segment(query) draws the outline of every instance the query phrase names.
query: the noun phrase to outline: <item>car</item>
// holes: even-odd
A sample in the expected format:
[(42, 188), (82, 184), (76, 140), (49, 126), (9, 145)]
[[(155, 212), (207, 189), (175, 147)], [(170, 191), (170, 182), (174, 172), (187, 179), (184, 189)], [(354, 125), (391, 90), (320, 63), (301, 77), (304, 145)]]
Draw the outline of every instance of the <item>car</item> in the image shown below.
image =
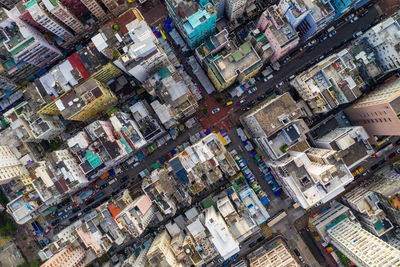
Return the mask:
[(232, 259), (229, 259), (223, 262), (223, 266), (225, 266), (229, 264), (231, 260)]
[(354, 176), (354, 180), (356, 180), (360, 178), (362, 176), (360, 174), (356, 174), (358, 175)]
[(293, 250), (294, 252), (298, 257), (301, 256), (300, 252), (296, 249)]
[(258, 90), (258, 89), (256, 86), (248, 90), (248, 93), (251, 94)]
[(294, 79), (295, 77), (295, 75), (292, 75), (288, 77), (287, 80), (288, 82)]
[(256, 98), (258, 99), (256, 100), (261, 101), (265, 99), (265, 96), (263, 95), (261, 95)]
[(306, 53), (312, 52), (311, 51), (315, 48), (313, 47), (309, 47), (308, 49), (307, 47)]
[(268, 89), (265, 93), (266, 96), (267, 94), (267, 96), (274, 92), (274, 88), (272, 88)]
[(83, 212), (85, 212), (85, 213), (90, 211), (90, 207), (88, 207), (84, 209)]
[(350, 23), (352, 23), (356, 22), (359, 18), (360, 17), (356, 16), (350, 20)]
[(213, 109), (211, 113), (214, 114), (218, 113), (220, 110), (220, 108), (215, 108), (217, 109)]
[(128, 185), (126, 184), (124, 184), (120, 186), (120, 190), (122, 190), (126, 188), (127, 188)]
[(366, 8), (370, 8), (370, 7), (374, 6), (375, 3), (371, 3), (367, 5)]
[(378, 168), (379, 166), (379, 164), (374, 164), (376, 165), (371, 166), (370, 170), (374, 170)]
[(64, 219), (68, 218), (68, 214), (66, 214), (62, 216), (62, 219)]
[(300, 261), (303, 263), (305, 262), (302, 256), (299, 256)]
[(245, 102), (246, 101), (245, 98), (243, 98), (235, 104), (239, 105), (238, 106)]
[(254, 100), (250, 101), (247, 105), (247, 107), (250, 107), (254, 105), (256, 101)]
[(369, 172), (370, 174), (370, 170), (366, 170), (366, 171), (362, 173), (362, 176), (366, 176)]
[(63, 211), (61, 211), (56, 215), (59, 217), (63, 215)]
[(329, 33), (328, 36), (330, 38), (334, 36), (337, 32), (335, 31), (333, 31)]
[(46, 245), (44, 241), (43, 240), (39, 240), (39, 242), (42, 248), (46, 247)]
[(121, 181), (119, 182), (123, 183), (128, 180), (129, 177), (127, 176), (125, 176), (119, 180)]
[(241, 254), (237, 253), (230, 258), (233, 260), (234, 260), (240, 256), (240, 255)]
[(279, 87), (283, 86), (284, 82), (283, 81), (281, 82), (276, 85), (276, 88), (280, 88)]
[(100, 190), (101, 190), (105, 189), (108, 185), (108, 183), (106, 183), (100, 186)]
[(76, 215), (70, 218), (69, 219), (69, 220), (71, 223), (77, 220), (78, 218), (78, 216)]
[(363, 11), (360, 15), (362, 17), (366, 15), (366, 13), (367, 15), (369, 11), (367, 9)]
[(59, 219), (55, 219), (57, 220), (53, 220), (51, 223), (52, 226), (55, 226), (59, 224)]
[(252, 248), (257, 245), (257, 241), (255, 241), (251, 243), (247, 246), (250, 248)]
[(324, 42), (327, 38), (328, 40), (328, 36), (324, 35), (326, 36), (321, 37), (319, 40), (320, 43)]
[(96, 197), (98, 199), (100, 199), (103, 195), (103, 193), (99, 193)]
[(81, 208), (77, 207), (73, 209), (72, 212), (73, 213), (75, 213), (79, 211), (80, 209)]
[(265, 238), (265, 236), (260, 236), (257, 240), (257, 242), (262, 242)]

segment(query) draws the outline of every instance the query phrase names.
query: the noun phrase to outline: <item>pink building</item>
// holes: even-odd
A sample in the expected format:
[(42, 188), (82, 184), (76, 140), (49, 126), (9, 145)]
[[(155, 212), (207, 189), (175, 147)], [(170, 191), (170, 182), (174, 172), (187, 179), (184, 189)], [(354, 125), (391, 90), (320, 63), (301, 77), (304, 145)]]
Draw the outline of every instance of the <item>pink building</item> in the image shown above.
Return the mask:
[(275, 5), (269, 7), (266, 11), (264, 11), (259, 20), (257, 27), (260, 31), (264, 33), (270, 44), (274, 54), (270, 60), (273, 64), (280, 59), (292, 49), (298, 45), (299, 41), (299, 37), (297, 33), (290, 23), (286, 21), (285, 17), (281, 16), (278, 7)]
[(360, 100), (345, 110), (345, 112), (354, 125), (359, 125), (364, 127), (370, 136), (400, 136), (400, 119), (397, 117), (400, 116), (400, 79), (396, 79), (396, 80), (385, 83), (381, 88), (377, 89)]
[(92, 233), (86, 226), (84, 230), (82, 225), (75, 229), (77, 233), (86, 247), (91, 249), (95, 252), (97, 256), (102, 256), (100, 255), (104, 252), (100, 244), (102, 236)]
[(41, 265), (41, 267), (79, 267), (84, 266), (83, 261), (85, 257), (85, 249), (84, 249), (77, 243), (73, 243), (75, 244), (70, 244), (66, 246), (61, 250), (57, 253), (52, 256), (51, 258)]

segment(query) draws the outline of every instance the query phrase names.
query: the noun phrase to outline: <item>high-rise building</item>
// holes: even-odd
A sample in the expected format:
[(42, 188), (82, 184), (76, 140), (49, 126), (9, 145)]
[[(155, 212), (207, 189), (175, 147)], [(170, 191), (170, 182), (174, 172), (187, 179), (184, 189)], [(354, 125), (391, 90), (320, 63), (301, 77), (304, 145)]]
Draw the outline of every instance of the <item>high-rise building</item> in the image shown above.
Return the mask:
[(355, 60), (352, 54), (346, 49), (341, 51), (328, 57), (309, 69), (299, 74), (296, 78), (291, 81), (291, 85), (293, 85), (302, 98), (306, 101), (314, 113), (325, 113), (339, 106), (339, 105), (349, 103), (361, 96), (361, 89), (365, 84), (358, 71), (358, 67), (354, 63)]
[[(382, 22), (376, 25), (363, 34), (361, 38), (365, 38), (367, 42), (373, 50), (379, 63), (380, 63), (386, 73), (400, 68), (400, 27), (399, 22), (395, 20), (394, 16), (388, 18)], [(400, 16), (400, 12), (398, 12), (396, 16)]]
[(45, 262), (40, 266), (43, 267), (61, 267), (65, 266), (76, 267), (80, 267), (84, 265), (83, 262), (84, 259), (86, 254), (86, 250), (82, 247), (80, 246), (78, 242), (74, 242), (67, 245)]
[(378, 204), (379, 200), (373, 192), (368, 190), (363, 187), (357, 187), (350, 191), (344, 195), (343, 199), (346, 205), (350, 207), (357, 218), (363, 227), (371, 233), (379, 237), (385, 234), (394, 228), (392, 224)]
[(328, 225), (326, 230), (332, 244), (340, 251), (358, 266), (374, 266), (391, 267), (400, 265), (400, 251), (362, 228), (360, 225), (353, 222), (345, 215), (338, 218), (329, 225)]
[(10, 79), (5, 76), (1, 75), (0, 76), (0, 89), (3, 90), (11, 90), (11, 91), (17, 88), (17, 85)]
[(247, 257), (249, 260), (250, 267), (301, 267), (297, 262), (284, 243), (280, 240), (268, 246), (263, 246), (256, 250), (250, 253)]
[(95, 1), (97, 0), (81, 0), (81, 1), (95, 17), (99, 20), (105, 20), (107, 15), (100, 5)]
[(47, 10), (71, 29), (75, 32), (73, 33), (79, 34), (85, 31), (85, 27), (83, 23), (71, 12), (68, 9), (68, 8), (63, 5), (57, 0), (53, 1), (47, 0), (42, 0), (44, 5), (47, 9)]
[(267, 10), (263, 12), (258, 22), (257, 27), (260, 31), (264, 33), (265, 37), (267, 38), (274, 53), (271, 59), (272, 64), (277, 61), (285, 55), (299, 43), (299, 38), (298, 34), (290, 23), (285, 20), (282, 16), (277, 6), (274, 5), (267, 8)]
[(385, 136), (398, 135), (400, 130), (400, 121), (399, 117), (400, 111), (400, 79), (395, 79), (397, 80), (387, 82), (380, 87), (361, 99), (345, 110), (345, 112), (354, 125), (360, 125), (364, 127), (370, 136)]
[(84, 5), (83, 1), (79, 0), (60, 0), (62, 5), (64, 6), (77, 17), (79, 17), (87, 15), (89, 12), (88, 8)]
[(26, 8), (29, 13), (34, 21), (49, 32), (50, 32), (66, 41), (71, 41), (74, 37), (70, 31), (63, 25), (52, 16), (48, 12), (45, 8), (42, 2), (38, 2), (35, 0), (31, 0), (26, 3)]
[(122, 1), (112, 0), (101, 0), (101, 1), (106, 7), (114, 16), (118, 16), (119, 15), (128, 9), (128, 7), (126, 1), (120, 2)]
[(229, 21), (233, 21), (243, 16), (244, 13), (247, 5), (247, 0), (226, 0), (225, 5), (225, 13)]
[(182, 267), (182, 264), (178, 262), (172, 250), (170, 245), (171, 241), (171, 237), (166, 230), (164, 230), (156, 236), (152, 243), (150, 248), (147, 253), (147, 257), (150, 264), (150, 266), (163, 266), (178, 267)]
[(12, 12), (23, 21), (43, 33), (48, 32), (48, 30), (34, 20), (31, 15), (26, 8), (26, 6), (25, 2), (21, 1), (19, 1), (11, 11)]
[(13, 179), (15, 179), (26, 175), (27, 173), (20, 161), (17, 158), (11, 150), (7, 145), (3, 145), (1, 146), (0, 147), (0, 184), (4, 184), (9, 182)]
[(60, 58), (62, 54), (57, 48), (47, 42), (41, 34), (31, 26), (25, 23), (6, 10), (2, 9), (0, 12), (0, 27), (4, 33), (3, 44), (10, 55), (12, 57), (19, 62), (24, 62), (24, 61), (41, 68), (48, 66)]
[(198, 2), (193, 1), (175, 0), (167, 0), (166, 2), (168, 11), (175, 25), (191, 49), (194, 49), (206, 40), (210, 36), (215, 33), (216, 27), (217, 13), (212, 3), (207, 0), (203, 0)]
[(211, 235), (211, 241), (222, 258), (227, 259), (231, 257), (240, 251), (239, 243), (233, 236), (226, 224), (220, 213), (215, 210), (214, 206), (210, 206), (206, 211), (205, 218), (205, 225), (209, 231)]
[(1, 0), (0, 3), (0, 7), (3, 7), (7, 9), (7, 10), (11, 10), (18, 2), (17, 0)]

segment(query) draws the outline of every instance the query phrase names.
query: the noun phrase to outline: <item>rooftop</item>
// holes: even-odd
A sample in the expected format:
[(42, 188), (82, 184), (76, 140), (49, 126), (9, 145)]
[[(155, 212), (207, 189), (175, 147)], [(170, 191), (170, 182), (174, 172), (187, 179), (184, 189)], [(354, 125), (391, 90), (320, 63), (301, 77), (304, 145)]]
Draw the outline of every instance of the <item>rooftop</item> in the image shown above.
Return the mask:
[(227, 55), (219, 54), (210, 60), (210, 66), (217, 78), (222, 81), (221, 84), (228, 82), (235, 78), (241, 73), (245, 75), (252, 72), (255, 68), (261, 67), (262, 63), (261, 59), (252, 46), (249, 41), (241, 45), (236, 49), (233, 45)]
[[(400, 94), (400, 80), (399, 78), (395, 80), (388, 82), (383, 85), (378, 89), (373, 91), (366, 96), (359, 100), (354, 106), (354, 108), (361, 107), (365, 107), (367, 106), (374, 105), (382, 103), (388, 103), (394, 100), (399, 98)], [(399, 107), (395, 107), (396, 111), (400, 109)]]
[(244, 124), (249, 130), (253, 137), (265, 136), (270, 136), (280, 130), (286, 125), (292, 121), (298, 119), (302, 114), (300, 109), (298, 109), (295, 102), (292, 98), (288, 92), (275, 98), (265, 100), (249, 111), (242, 115), (241, 119)]

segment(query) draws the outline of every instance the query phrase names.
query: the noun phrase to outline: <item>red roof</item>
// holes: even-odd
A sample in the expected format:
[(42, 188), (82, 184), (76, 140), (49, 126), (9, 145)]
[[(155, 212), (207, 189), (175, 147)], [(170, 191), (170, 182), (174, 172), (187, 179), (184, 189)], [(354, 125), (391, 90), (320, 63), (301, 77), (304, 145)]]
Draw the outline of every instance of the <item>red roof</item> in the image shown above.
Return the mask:
[(128, 11), (116, 18), (108, 22), (108, 26), (112, 29), (113, 29), (113, 25), (118, 25), (120, 30), (120, 35), (124, 36), (124, 35), (128, 34), (128, 30), (126, 27), (126, 25), (135, 20), (136, 20), (136, 17), (133, 11), (131, 10)]
[(108, 208), (113, 218), (114, 220), (116, 216), (120, 213), (120, 209), (116, 207), (114, 203), (113, 203), (109, 205)]
[(89, 78), (90, 76), (90, 74), (87, 69), (86, 69), (79, 56), (78, 53), (74, 53), (74, 54), (69, 57), (68, 56), (68, 61), (69, 61), (73, 68), (77, 69), (81, 75), (81, 77), (85, 80)]

